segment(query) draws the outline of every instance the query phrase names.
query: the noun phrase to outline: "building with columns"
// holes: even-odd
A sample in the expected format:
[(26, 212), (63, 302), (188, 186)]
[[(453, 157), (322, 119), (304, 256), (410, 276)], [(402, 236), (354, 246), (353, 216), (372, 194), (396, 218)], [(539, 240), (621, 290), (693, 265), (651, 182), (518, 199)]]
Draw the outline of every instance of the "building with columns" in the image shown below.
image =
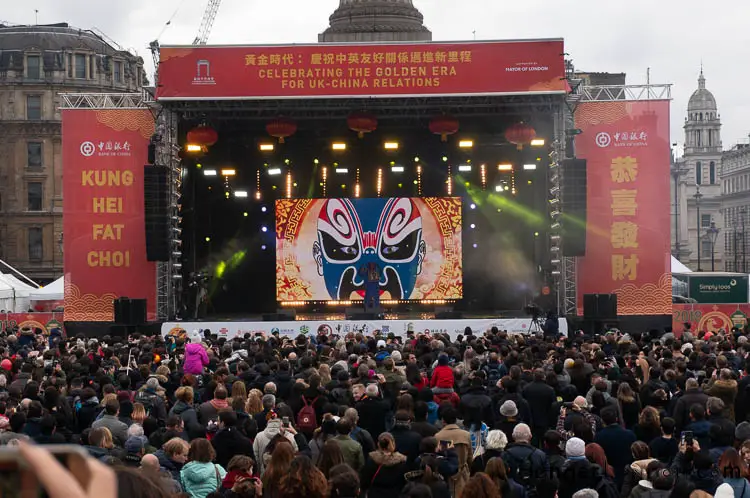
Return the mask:
[(319, 42), (389, 42), (432, 41), (432, 33), (423, 25), (423, 15), (414, 6), (411, 0), (340, 0), (340, 5), (329, 18), (330, 25), (324, 32), (319, 35)]
[(706, 81), (702, 69), (698, 81), (698, 87), (690, 97), (684, 126), (685, 134), (684, 156), (674, 160), (671, 169), (672, 177), (671, 188), (672, 210), (672, 254), (684, 264), (695, 271), (724, 271), (724, 245), (722, 235), (724, 224), (721, 208), (722, 198), (722, 186), (720, 181), (722, 158), (721, 123), (715, 98), (706, 87)]
[(724, 251), (726, 271), (746, 273), (750, 272), (750, 259), (747, 251), (750, 245), (750, 194), (750, 136), (747, 141), (737, 144), (723, 153), (720, 177), (722, 189), (722, 212), (724, 223), (723, 235), (721, 239)]
[[(43, 284), (63, 275), (62, 238), (62, 153), (60, 103), (60, 93), (138, 92), (146, 82), (142, 59), (117, 47), (95, 32), (70, 27), (64, 23), (50, 25), (16, 26), (0, 25), (0, 258), (21, 272)], [(0, 271), (7, 272), (7, 268), (0, 266)]]

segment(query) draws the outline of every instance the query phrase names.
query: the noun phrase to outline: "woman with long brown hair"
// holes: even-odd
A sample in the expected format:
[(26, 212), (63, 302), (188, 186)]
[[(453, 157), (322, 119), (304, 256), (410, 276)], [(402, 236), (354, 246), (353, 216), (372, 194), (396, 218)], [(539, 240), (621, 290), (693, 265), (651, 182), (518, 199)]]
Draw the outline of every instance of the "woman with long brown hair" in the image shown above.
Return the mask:
[(478, 473), (472, 477), (471, 477), (463, 489), (460, 498), (501, 498), (500, 490), (495, 485), (492, 479), (486, 473)]
[(590, 443), (585, 446), (585, 456), (590, 462), (600, 466), (601, 467), (606, 476), (613, 480), (614, 477), (614, 470), (612, 466), (608, 464), (604, 450), (598, 443)]
[(264, 497), (268, 497), (275, 498), (279, 496), (278, 491), (280, 483), (283, 477), (289, 473), (291, 463), (294, 458), (294, 450), (291, 444), (283, 440), (279, 440), (274, 449), (270, 460), (263, 473), (262, 478), (264, 493)]
[(329, 440), (324, 443), (317, 466), (326, 478), (327, 480), (330, 476), (330, 469), (337, 465), (345, 463), (344, 457), (341, 448), (337, 442), (333, 440)]
[(309, 458), (303, 454), (294, 458), (290, 465), (289, 472), (283, 476), (280, 482), (278, 493), (278, 498), (297, 498), (301, 497), (310, 498), (328, 498), (328, 486), (327, 481), (323, 473), (314, 466)]
[(657, 409), (652, 406), (646, 406), (641, 412), (637, 423), (633, 430), (638, 440), (644, 442), (648, 445), (656, 438), (661, 436), (661, 424), (659, 412)]
[(408, 468), (405, 456), (396, 451), (394, 437), (389, 433), (383, 433), (378, 437), (377, 449), (369, 454), (364, 467), (361, 472), (361, 485), (363, 489), (367, 489), (367, 498), (392, 498), (398, 495), (405, 484), (404, 476)]
[(515, 481), (508, 475), (507, 468), (502, 458), (494, 457), (488, 461), (484, 472), (490, 477), (499, 491), (501, 498), (519, 498), (525, 496), (525, 491), (523, 486)]
[(617, 392), (617, 397), (618, 405), (620, 410), (621, 420), (625, 428), (631, 430), (635, 427), (638, 422), (640, 410), (640, 401), (637, 394), (633, 390), (631, 386), (626, 382), (620, 382)]
[(735, 497), (740, 498), (750, 498), (750, 483), (748, 483), (749, 474), (747, 465), (735, 448), (728, 448), (721, 456), (718, 461), (718, 470), (723, 478), (724, 482), (728, 484), (733, 488)]

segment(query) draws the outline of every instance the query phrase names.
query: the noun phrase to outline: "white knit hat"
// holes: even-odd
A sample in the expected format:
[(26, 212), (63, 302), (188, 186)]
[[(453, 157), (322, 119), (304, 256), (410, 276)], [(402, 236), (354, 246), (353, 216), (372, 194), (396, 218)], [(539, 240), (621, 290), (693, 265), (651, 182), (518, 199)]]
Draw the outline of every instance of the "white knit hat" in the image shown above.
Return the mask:
[(568, 457), (585, 457), (585, 443), (581, 438), (573, 437), (567, 441), (565, 448), (567, 458)]

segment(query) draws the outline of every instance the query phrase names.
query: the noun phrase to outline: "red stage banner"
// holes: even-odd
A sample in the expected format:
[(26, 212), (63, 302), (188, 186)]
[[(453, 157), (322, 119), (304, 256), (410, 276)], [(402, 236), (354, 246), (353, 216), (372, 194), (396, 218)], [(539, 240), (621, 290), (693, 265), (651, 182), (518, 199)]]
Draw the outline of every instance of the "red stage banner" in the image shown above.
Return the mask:
[(181, 47), (161, 47), (157, 99), (188, 99), (297, 98), (365, 96), (370, 97), (432, 95), (489, 95), (527, 93), (565, 93), (567, 89), (565, 78), (563, 40), (438, 43), (342, 45), (242, 46), (216, 47), (199, 46)]
[(578, 259), (577, 270), (578, 313), (582, 314), (583, 294), (616, 293), (618, 297), (618, 314), (623, 315), (645, 315), (668, 314), (672, 313), (671, 292), (669, 190), (670, 186), (669, 101), (610, 102), (584, 102), (579, 105), (575, 114), (576, 126), (582, 133), (576, 137), (576, 156), (587, 160), (587, 237), (586, 256)]
[(672, 330), (678, 334), (683, 332), (685, 323), (691, 323), (691, 331), (703, 333), (710, 332), (715, 333), (722, 329), (728, 332), (734, 327), (743, 328), (747, 325), (750, 312), (750, 304), (673, 304)]
[(12, 329), (17, 326), (19, 329), (28, 326), (41, 329), (44, 335), (48, 335), (51, 329), (58, 328), (64, 331), (63, 320), (63, 313), (53, 313), (0, 313), (0, 331), (8, 329)]
[(154, 118), (149, 110), (63, 110), (64, 209), (63, 226), (65, 285), (65, 321), (113, 321), (113, 300), (118, 297), (144, 298), (148, 300), (148, 319), (156, 319), (156, 265), (146, 260), (143, 165), (147, 163), (147, 151), (149, 140), (154, 131)]

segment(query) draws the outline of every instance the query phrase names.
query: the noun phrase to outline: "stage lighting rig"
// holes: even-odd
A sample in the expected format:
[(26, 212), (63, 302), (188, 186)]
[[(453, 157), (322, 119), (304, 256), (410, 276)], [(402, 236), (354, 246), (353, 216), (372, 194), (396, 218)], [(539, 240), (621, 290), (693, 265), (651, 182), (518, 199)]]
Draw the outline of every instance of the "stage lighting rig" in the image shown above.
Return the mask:
[(459, 141), (459, 148), (465, 149), (469, 149), (473, 147), (474, 143), (473, 140), (463, 140)]

